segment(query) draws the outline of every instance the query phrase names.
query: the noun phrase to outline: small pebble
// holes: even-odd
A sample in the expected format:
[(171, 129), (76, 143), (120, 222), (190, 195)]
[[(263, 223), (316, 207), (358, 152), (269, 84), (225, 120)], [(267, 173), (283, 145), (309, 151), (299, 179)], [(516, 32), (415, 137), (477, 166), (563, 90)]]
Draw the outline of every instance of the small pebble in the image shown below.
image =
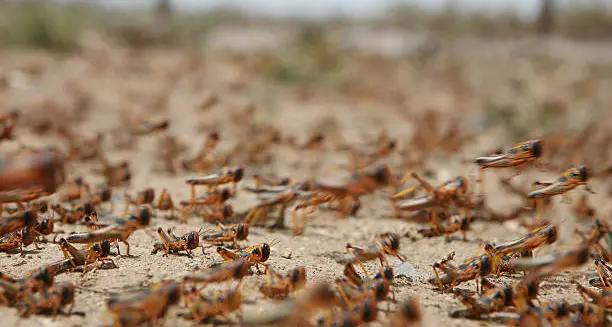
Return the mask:
[(408, 262), (406, 262), (396, 261), (393, 267), (395, 274), (395, 278), (399, 277), (403, 277), (408, 279), (409, 281), (413, 281), (413, 278), (415, 274), (415, 269), (414, 265), (413, 265)]

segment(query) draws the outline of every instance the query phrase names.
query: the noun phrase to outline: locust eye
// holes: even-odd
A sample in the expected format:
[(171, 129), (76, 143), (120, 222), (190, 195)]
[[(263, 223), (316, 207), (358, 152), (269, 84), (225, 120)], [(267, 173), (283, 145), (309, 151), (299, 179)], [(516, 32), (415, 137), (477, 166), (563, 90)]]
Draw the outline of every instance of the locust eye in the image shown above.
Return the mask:
[(291, 276), (291, 281), (294, 283), (298, 282), (300, 277), (299, 270), (294, 270), (296, 271), (292, 271)]

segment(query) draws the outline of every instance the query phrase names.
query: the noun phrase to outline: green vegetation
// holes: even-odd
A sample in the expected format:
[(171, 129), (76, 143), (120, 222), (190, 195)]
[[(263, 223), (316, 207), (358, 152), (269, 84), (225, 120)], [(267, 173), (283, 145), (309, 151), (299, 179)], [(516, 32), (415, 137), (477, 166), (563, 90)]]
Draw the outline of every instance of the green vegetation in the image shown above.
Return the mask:
[(15, 46), (31, 48), (37, 48), (60, 51), (68, 51), (78, 48), (81, 34), (93, 20), (93, 13), (87, 5), (53, 5), (40, 1), (21, 3), (3, 3), (0, 8), (0, 44), (6, 46)]
[[(112, 12), (104, 10), (87, 1), (78, 1), (67, 4), (52, 4), (44, 0), (21, 2), (4, 2), (0, 4), (0, 45), (67, 51), (78, 48), (82, 32), (92, 28), (102, 28), (123, 43), (133, 46), (186, 46), (202, 44), (209, 30), (220, 24), (249, 22), (249, 18), (239, 13), (224, 11), (208, 13), (176, 13), (167, 20), (161, 21), (150, 11)], [(432, 12), (404, 5), (393, 8), (386, 17), (368, 22), (377, 25), (392, 25), (417, 31), (432, 30), (449, 36), (460, 35), (474, 35), (486, 37), (513, 37), (534, 33), (537, 23), (519, 18), (516, 13), (508, 11), (496, 14), (464, 13), (451, 6), (442, 11)], [(563, 36), (583, 38), (609, 38), (612, 34), (612, 12), (601, 3), (582, 3), (557, 8), (555, 33)], [(325, 48), (326, 29), (353, 23), (339, 19), (327, 22), (311, 23), (293, 20), (288, 22), (261, 20), (265, 23), (288, 23), (302, 25), (300, 47), (311, 49)], [(310, 64), (316, 67), (304, 67), (293, 62), (284, 63), (276, 70), (279, 79), (294, 80), (307, 80), (309, 74), (317, 74), (332, 63), (326, 53), (316, 53), (322, 57)]]

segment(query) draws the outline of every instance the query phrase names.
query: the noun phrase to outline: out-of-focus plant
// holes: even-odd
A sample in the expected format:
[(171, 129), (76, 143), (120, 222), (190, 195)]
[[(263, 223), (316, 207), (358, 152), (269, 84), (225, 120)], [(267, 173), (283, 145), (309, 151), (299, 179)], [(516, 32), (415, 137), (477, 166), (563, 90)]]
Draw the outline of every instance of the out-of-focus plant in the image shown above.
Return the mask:
[(78, 4), (52, 4), (47, 1), (28, 1), (26, 2), (9, 2), (0, 4), (0, 44), (7, 46), (18, 46), (32, 48), (37, 48), (58, 51), (66, 51), (73, 50), (78, 48), (81, 35), (91, 21), (91, 11), (87, 5)]

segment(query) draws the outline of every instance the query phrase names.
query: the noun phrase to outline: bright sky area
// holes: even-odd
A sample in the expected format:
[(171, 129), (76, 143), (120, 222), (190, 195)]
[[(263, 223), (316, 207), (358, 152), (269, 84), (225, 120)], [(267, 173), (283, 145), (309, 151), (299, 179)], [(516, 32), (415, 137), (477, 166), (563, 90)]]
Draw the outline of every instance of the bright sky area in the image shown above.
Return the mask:
[[(358, 18), (366, 17), (381, 14), (391, 5), (398, 4), (410, 4), (432, 9), (439, 9), (451, 3), (462, 10), (469, 11), (479, 11), (492, 12), (510, 10), (517, 12), (526, 17), (531, 17), (537, 12), (540, 0), (171, 0), (177, 9), (186, 11), (199, 10), (208, 10), (216, 8), (237, 8), (256, 15), (279, 17), (288, 17), (295, 16), (315, 18), (321, 18), (341, 15)], [(115, 7), (138, 6), (151, 6), (156, 0), (89, 0)], [(561, 4), (574, 4), (605, 3), (612, 6), (612, 0), (556, 0)]]

